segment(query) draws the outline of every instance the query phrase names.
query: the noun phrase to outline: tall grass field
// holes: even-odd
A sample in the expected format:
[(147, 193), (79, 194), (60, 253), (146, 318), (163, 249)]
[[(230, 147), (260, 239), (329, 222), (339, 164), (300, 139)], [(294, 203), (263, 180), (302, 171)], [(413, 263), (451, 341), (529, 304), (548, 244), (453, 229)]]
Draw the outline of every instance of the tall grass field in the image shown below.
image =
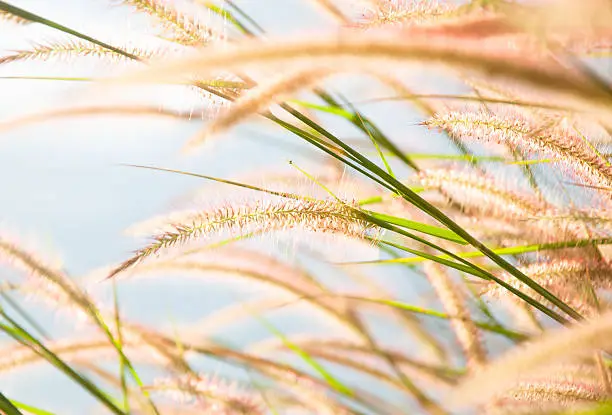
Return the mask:
[(612, 414), (612, 79), (609, 69), (612, 47), (612, 2), (608, 0), (13, 0), (0, 2), (0, 399), (0, 414), (233, 415)]

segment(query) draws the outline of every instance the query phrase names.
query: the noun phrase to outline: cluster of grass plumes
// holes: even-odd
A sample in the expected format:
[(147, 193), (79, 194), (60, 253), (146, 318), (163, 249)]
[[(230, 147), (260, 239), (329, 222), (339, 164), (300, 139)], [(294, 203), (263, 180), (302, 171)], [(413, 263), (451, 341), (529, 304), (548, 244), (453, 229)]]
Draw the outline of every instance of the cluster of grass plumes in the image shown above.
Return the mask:
[[(120, 263), (103, 268), (87, 286), (0, 233), (0, 256), (10, 277), (0, 285), (0, 330), (8, 340), (0, 350), (0, 376), (8, 376), (36, 363), (48, 363), (83, 389), (112, 414), (345, 414), (462, 413), (463, 409), (494, 414), (607, 413), (612, 396), (611, 321), (612, 166), (610, 162), (612, 86), (593, 57), (610, 44), (612, 10), (607, 0), (535, 2), (476, 0), (462, 2), (391, 0), (304, 2), (336, 24), (332, 33), (291, 37), (271, 36), (235, 2), (123, 0), (113, 4), (149, 17), (164, 48), (114, 46), (0, 1), (0, 21), (43, 24), (74, 37), (1, 54), (0, 63), (5, 71), (18, 62), (33, 64), (59, 58), (73, 62), (92, 56), (126, 72), (97, 84), (118, 90), (139, 83), (168, 83), (200, 93), (203, 127), (185, 141), (191, 150), (258, 116), (291, 138), (314, 148), (322, 158), (291, 152), (290, 171), (252, 172), (234, 180), (169, 168), (147, 168), (209, 181), (189, 207), (144, 223), (149, 240)], [(114, 288), (160, 282), (182, 289), (193, 284), (203, 284), (201, 303), (219, 299), (208, 284), (234, 281), (265, 296), (236, 302), (193, 323), (193, 314), (177, 325), (139, 324)], [(62, 117), (157, 115), (191, 121), (189, 110), (159, 110), (147, 103), (122, 107), (98, 105), (61, 109), (0, 120), (0, 134), (26, 124)], [(68, 336), (49, 334), (17, 299), (36, 300), (79, 324)], [(46, 402), (24, 403), (0, 393), (0, 412), (15, 415), (25, 412), (44, 413)], [(414, 81), (424, 69), (434, 68), (455, 93), (445, 93)], [(235, 324), (261, 335), (254, 341), (230, 337)], [(149, 294), (136, 306), (158, 309), (160, 300)], [(369, 110), (382, 101), (396, 109), (382, 113)], [(399, 135), (385, 125), (396, 117), (402, 121)], [(112, 305), (100, 292), (113, 286)], [(222, 203), (213, 201), (216, 190), (225, 189)], [(378, 96), (382, 90), (395, 92), (391, 98)], [(339, 128), (336, 120), (349, 124), (353, 130)], [(237, 149), (230, 157), (250, 157)], [(301, 158), (309, 157), (309, 168), (303, 168)], [(207, 365), (210, 357), (224, 364)]]

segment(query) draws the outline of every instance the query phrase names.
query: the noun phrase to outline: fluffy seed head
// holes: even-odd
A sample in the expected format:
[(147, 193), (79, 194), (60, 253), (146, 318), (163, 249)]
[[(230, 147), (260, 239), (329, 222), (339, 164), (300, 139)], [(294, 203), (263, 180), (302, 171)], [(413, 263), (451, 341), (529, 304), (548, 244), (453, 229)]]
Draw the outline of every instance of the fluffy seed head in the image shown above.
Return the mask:
[(20, 17), (10, 13), (3, 10), (0, 10), (0, 21), (6, 21), (21, 25), (31, 24), (31, 21)]
[(406, 26), (432, 22), (449, 15), (453, 12), (453, 8), (447, 5), (438, 3), (437, 1), (419, 0), (415, 1), (399, 0), (375, 0), (372, 5), (365, 10), (360, 26), (364, 28), (369, 28), (381, 26), (395, 25)]
[(572, 327), (552, 330), (540, 338), (530, 343), (516, 347), (494, 362), (469, 376), (454, 392), (451, 400), (456, 404), (465, 404), (463, 405), (486, 403), (495, 396), (506, 391), (514, 386), (522, 377), (548, 370), (556, 363), (574, 361), (590, 356), (596, 351), (609, 349), (612, 345), (612, 313), (608, 312), (586, 323), (579, 323)]
[[(591, 285), (595, 289), (612, 289), (612, 270), (609, 262), (598, 260), (557, 260), (542, 263), (538, 263), (522, 268), (523, 273), (557, 295), (564, 301), (576, 308), (590, 314), (594, 311), (594, 302), (589, 289)], [(523, 283), (507, 275), (502, 275), (502, 279), (515, 288), (537, 298), (541, 301), (544, 300)], [(506, 295), (507, 291), (496, 284), (491, 284), (486, 292), (494, 296)]]
[(237, 387), (215, 376), (189, 374), (177, 378), (165, 379), (158, 379), (155, 383), (154, 390), (163, 391), (170, 395), (173, 399), (183, 404), (191, 404), (201, 408), (211, 415), (258, 415), (264, 413), (264, 405), (257, 395), (243, 391), (239, 391)]
[(501, 115), (493, 115), (484, 111), (451, 111), (437, 114), (422, 124), (429, 127), (441, 129), (460, 139), (479, 139), (484, 141), (502, 143), (507, 144), (516, 149), (526, 153), (533, 153), (553, 158), (569, 168), (581, 179), (587, 184), (602, 187), (612, 188), (612, 167), (572, 131), (558, 127), (551, 127), (538, 125), (520, 113), (513, 113), (508, 111)]
[(188, 46), (203, 46), (214, 41), (220, 40), (221, 36), (209, 27), (199, 22), (195, 17), (184, 14), (172, 7), (170, 3), (163, 0), (122, 0), (122, 3), (134, 7), (136, 10), (150, 15), (160, 22), (169, 35), (169, 40)]
[(500, 217), (528, 217), (537, 214), (548, 208), (546, 203), (530, 195), (522, 194), (517, 191), (509, 189), (509, 186), (494, 180), (481, 173), (455, 169), (428, 169), (420, 172), (418, 177), (423, 186), (438, 188), (470, 211), (476, 211), (482, 214), (493, 213)]
[(198, 215), (193, 217), (190, 222), (173, 224), (173, 230), (164, 232), (153, 237), (153, 242), (139, 251), (131, 258), (112, 271), (109, 278), (133, 266), (144, 259), (171, 247), (184, 244), (202, 238), (209, 238), (224, 231), (234, 234), (244, 234), (256, 231), (263, 232), (269, 232), (293, 229), (300, 229), (308, 231), (336, 233), (363, 238), (373, 227), (361, 217), (355, 205), (351, 205), (329, 200), (288, 200), (277, 202), (260, 202), (238, 206), (229, 206), (206, 212), (202, 212)]
[[(0, 57), (0, 64), (22, 61), (32, 61), (30, 60), (44, 61), (50, 59), (58, 59), (90, 56), (98, 58), (127, 59), (124, 55), (92, 43), (84, 41), (74, 41), (65, 41), (34, 45), (31, 49), (17, 50), (12, 54)], [(159, 53), (156, 51), (146, 50), (139, 48), (130, 47), (122, 49), (126, 52), (145, 60)]]

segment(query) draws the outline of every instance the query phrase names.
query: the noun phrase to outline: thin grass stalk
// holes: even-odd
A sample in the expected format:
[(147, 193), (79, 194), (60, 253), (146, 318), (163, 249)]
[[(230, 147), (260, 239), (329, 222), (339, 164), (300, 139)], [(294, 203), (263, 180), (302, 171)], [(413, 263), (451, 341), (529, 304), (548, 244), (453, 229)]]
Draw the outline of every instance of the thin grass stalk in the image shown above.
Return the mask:
[(65, 374), (81, 386), (95, 397), (113, 413), (117, 415), (128, 415), (123, 411), (103, 392), (89, 380), (76, 372), (68, 365), (59, 358), (31, 335), (17, 323), (8, 316), (4, 311), (0, 309), (0, 314), (11, 324), (9, 326), (0, 322), (0, 329), (8, 335), (20, 343), (32, 348), (35, 352), (39, 353), (47, 360)]
[[(442, 252), (450, 257), (463, 263), (467, 266), (466, 271), (475, 275), (491, 279), (509, 290), (542, 311), (561, 322), (565, 321), (562, 317), (555, 313), (536, 301), (524, 295), (503, 281), (497, 278), (490, 273), (480, 268), (447, 250), (404, 230), (376, 218), (364, 212), (356, 211), (360, 216), (371, 223), (390, 230), (415, 240)], [(246, 185), (253, 190), (263, 191), (269, 193), (270, 191)], [(427, 257), (430, 259), (436, 259), (438, 258), (422, 253), (418, 254)], [(132, 259), (125, 263), (126, 264), (139, 256), (135, 255)], [(239, 184), (242, 188), (246, 186)], [(195, 174), (188, 175), (199, 176)], [(130, 263), (130, 266), (134, 263)], [(227, 182), (231, 184), (228, 180)]]
[[(531, 288), (560, 309), (575, 319), (581, 319), (580, 315), (548, 291), (530, 279), (507, 261), (498, 255), (458, 225), (442, 212), (378, 166), (371, 162), (366, 158), (323, 128), (313, 123), (297, 111), (285, 104), (282, 107), (329, 139), (355, 158), (363, 166), (386, 182), (396, 192), (404, 199), (444, 225), (480, 251), (498, 265)], [(542, 305), (535, 306), (557, 321), (564, 323), (565, 319), (551, 312)], [(339, 157), (325, 149), (323, 150), (335, 157)], [(465, 264), (474, 267), (471, 263)], [(496, 282), (500, 280), (493, 277)]]
[(486, 362), (486, 352), (481, 342), (479, 330), (472, 320), (459, 287), (455, 286), (452, 282), (449, 276), (442, 267), (435, 263), (430, 262), (425, 265), (424, 269), (428, 278), (443, 306), (448, 314), (454, 316), (451, 320), (451, 325), (460, 344), (463, 350), (467, 363), (468, 370), (473, 371)]
[[(29, 253), (15, 245), (5, 240), (0, 239), (0, 250), (9, 256), (10, 259), (16, 259), (26, 267), (29, 271), (33, 272), (40, 277), (65, 294), (69, 302), (73, 304), (89, 318), (107, 337), (109, 341), (114, 347), (121, 358), (125, 359), (126, 365), (131, 376), (138, 385), (143, 386), (140, 378), (131, 364), (129, 360), (122, 352), (115, 338), (92, 300), (71, 280), (66, 275), (51, 268), (41, 262), (35, 257)], [(156, 412), (153, 402), (149, 400), (152, 410)], [(146, 398), (146, 391), (143, 392)]]
[(1, 411), (6, 415), (23, 415), (15, 405), (7, 398), (0, 391), (0, 411)]
[(534, 342), (514, 349), (482, 370), (471, 375), (453, 394), (453, 400), (458, 404), (469, 405), (486, 401), (496, 393), (501, 392), (512, 386), (519, 376), (525, 376), (559, 361), (571, 361), (590, 356), (596, 351), (609, 349), (612, 345), (612, 313), (608, 312), (588, 322), (580, 322), (572, 327), (559, 329), (550, 332)]
[(0, 1), (0, 11), (3, 11), (19, 17), (28, 21), (42, 24), (63, 32), (67, 33), (81, 39), (85, 40), (134, 60), (140, 60), (137, 56), (86, 35), (42, 17), (35, 14), (2, 1)]
[(484, 71), (521, 80), (539, 88), (553, 90), (570, 94), (605, 111), (611, 101), (612, 97), (589, 80), (569, 75), (557, 67), (539, 67), (512, 56), (487, 55), (468, 41), (466, 49), (457, 47), (455, 37), (443, 35), (427, 36), (415, 30), (409, 42), (397, 42), (385, 37), (348, 36), (340, 39), (323, 38), (314, 40), (275, 43), (247, 42), (242, 47), (227, 51), (220, 51), (216, 54), (189, 58), (161, 67), (122, 78), (123, 82), (148, 82), (175, 77), (196, 68), (200, 72), (222, 69), (229, 70), (251, 64), (277, 64), (308, 57), (313, 65), (323, 61), (335, 60), (353, 67), (364, 64), (371, 65), (372, 60), (386, 60), (432, 62), (441, 62), (454, 67)]
[(376, 355), (386, 362), (397, 377), (405, 389), (412, 395), (419, 405), (421, 407), (429, 413), (437, 415), (444, 415), (449, 413), (445, 410), (422, 390), (418, 387), (414, 381), (405, 374), (397, 364), (394, 358), (383, 349), (379, 347), (374, 338), (365, 325), (355, 320), (356, 327), (372, 351)]
[[(211, 343), (204, 345), (193, 344), (186, 342), (183, 345), (185, 349), (191, 351), (215, 358), (241, 365), (245, 365), (271, 378), (278, 378), (279, 374), (290, 374), (299, 378), (307, 379), (315, 384), (329, 391), (331, 387), (327, 382), (286, 364), (247, 354), (218, 344)], [(363, 405), (367, 408), (373, 409), (375, 413), (388, 414), (389, 412), (383, 409), (384, 405), (379, 406), (380, 402), (372, 395), (366, 391), (358, 388), (353, 388), (356, 394), (346, 394), (341, 391), (336, 391), (345, 398)], [(167, 338), (162, 341), (173, 344), (172, 340)], [(160, 336), (160, 340), (164, 339)]]

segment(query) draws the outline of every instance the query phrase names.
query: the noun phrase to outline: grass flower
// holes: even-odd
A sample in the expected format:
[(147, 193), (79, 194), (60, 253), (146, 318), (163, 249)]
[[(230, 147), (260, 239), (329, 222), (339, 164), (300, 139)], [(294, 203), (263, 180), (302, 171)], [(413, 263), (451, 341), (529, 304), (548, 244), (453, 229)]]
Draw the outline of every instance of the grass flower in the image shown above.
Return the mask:
[(5, 21), (21, 25), (26, 25), (31, 23), (31, 21), (16, 15), (3, 10), (0, 10), (0, 21)]
[(427, 126), (441, 129), (460, 139), (476, 139), (496, 143), (505, 143), (526, 154), (534, 154), (558, 160), (562, 166), (569, 169), (586, 184), (604, 187), (612, 187), (612, 168), (600, 155), (587, 145), (574, 133), (565, 129), (557, 127), (550, 128), (536, 124), (521, 114), (508, 112), (501, 115), (493, 115), (484, 111), (477, 112), (457, 111), (453, 111), (445, 113), (440, 113), (423, 123)]
[(456, 13), (456, 9), (447, 4), (434, 1), (425, 1), (419, 0), (415, 1), (397, 0), (376, 0), (364, 11), (360, 26), (364, 28), (371, 28), (380, 26), (395, 25), (401, 26), (414, 25), (439, 21), (442, 17), (447, 17)]
[(339, 233), (363, 238), (372, 227), (362, 218), (354, 207), (334, 201), (310, 200), (286, 200), (279, 202), (262, 202), (238, 207), (230, 206), (207, 212), (203, 212), (186, 223), (173, 224), (174, 230), (155, 235), (152, 243), (138, 251), (134, 256), (116, 268), (110, 273), (109, 278), (114, 276), (140, 262), (146, 258), (157, 254), (166, 249), (200, 239), (206, 239), (225, 231), (235, 235), (249, 233), (258, 229), (267, 232), (292, 229), (296, 228), (308, 231), (317, 232)]
[[(612, 286), (612, 271), (608, 261), (596, 260), (554, 260), (547, 262), (532, 264), (522, 269), (525, 274), (562, 298), (569, 304), (590, 314), (596, 311), (596, 302), (591, 288), (598, 290), (610, 290)], [(506, 275), (504, 279), (507, 283), (524, 292), (532, 291), (522, 283)], [(498, 286), (491, 285), (487, 292), (494, 297), (504, 295), (503, 290)]]
[(544, 201), (529, 194), (525, 194), (516, 190), (505, 184), (476, 171), (461, 170), (456, 168), (446, 169), (429, 169), (420, 171), (418, 177), (422, 185), (439, 189), (469, 212), (481, 215), (493, 214), (503, 218), (521, 218), (536, 216), (550, 208)]
[(435, 263), (431, 262), (424, 265), (424, 271), (437, 294), (446, 312), (452, 316), (451, 323), (456, 336), (464, 352), (469, 369), (474, 369), (486, 362), (486, 352), (480, 338), (480, 334), (475, 324), (473, 323), (461, 292), (458, 287), (454, 285), (444, 268)]
[(189, 147), (194, 147), (202, 143), (206, 138), (219, 133), (239, 123), (249, 117), (267, 109), (270, 106), (280, 101), (288, 95), (307, 88), (312, 87), (314, 83), (319, 82), (332, 71), (328, 69), (323, 69), (315, 70), (309, 69), (304, 71), (299, 71), (281, 77), (267, 84), (260, 85), (240, 96), (226, 112), (221, 114), (208, 124), (204, 130), (191, 140), (188, 144)]
[[(51, 59), (66, 59), (78, 57), (94, 57), (103, 59), (108, 58), (115, 60), (127, 60), (125, 56), (117, 52), (102, 47), (93, 43), (82, 41), (71, 41), (60, 41), (43, 44), (34, 45), (31, 49), (18, 50), (11, 54), (0, 57), (0, 64), (5, 64), (14, 62), (29, 61), (35, 60), (39, 61), (43, 61)], [(160, 52), (146, 50), (139, 48), (131, 47), (124, 49), (125, 51), (146, 61)]]
[(169, 40), (188, 46), (204, 46), (210, 43), (221, 40), (222, 36), (211, 28), (201, 23), (194, 17), (180, 12), (173, 7), (171, 3), (164, 0), (121, 0), (124, 4), (132, 7), (151, 16), (161, 23), (166, 32), (169, 36)]
[(256, 394), (238, 390), (236, 386), (229, 383), (220, 378), (206, 375), (194, 375), (190, 374), (175, 378), (161, 378), (156, 381), (153, 390), (162, 391), (181, 403), (189, 403), (205, 411), (209, 414), (228, 415), (253, 415), (264, 414), (265, 405)]
[(555, 363), (573, 361), (586, 357), (598, 350), (605, 350), (612, 347), (612, 324), (611, 313), (607, 312), (590, 321), (568, 328), (553, 330), (535, 341), (516, 348), (464, 380), (453, 394), (453, 401), (466, 405), (486, 402), (497, 393), (503, 392), (515, 385), (519, 377), (528, 375), (546, 368)]

